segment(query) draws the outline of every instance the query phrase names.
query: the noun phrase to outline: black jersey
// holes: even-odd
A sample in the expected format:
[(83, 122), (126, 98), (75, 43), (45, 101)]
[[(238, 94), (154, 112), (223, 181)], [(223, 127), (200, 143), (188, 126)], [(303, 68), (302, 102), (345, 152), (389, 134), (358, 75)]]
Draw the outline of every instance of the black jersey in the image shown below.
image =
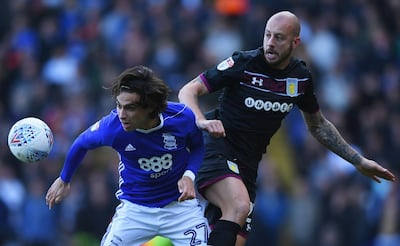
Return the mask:
[(255, 157), (259, 159), (269, 143), (270, 139), (279, 128), (286, 115), (297, 105), (302, 111), (312, 113), (320, 109), (314, 93), (312, 77), (310, 72), (303, 61), (293, 58), (285, 70), (273, 69), (265, 60), (262, 47), (254, 50), (236, 52), (230, 57), (220, 63), (215, 67), (202, 73), (201, 77), (210, 92), (214, 92), (223, 89), (220, 104), (218, 117), (222, 122), (225, 128), (229, 142), (241, 152), (247, 153), (244, 157)]

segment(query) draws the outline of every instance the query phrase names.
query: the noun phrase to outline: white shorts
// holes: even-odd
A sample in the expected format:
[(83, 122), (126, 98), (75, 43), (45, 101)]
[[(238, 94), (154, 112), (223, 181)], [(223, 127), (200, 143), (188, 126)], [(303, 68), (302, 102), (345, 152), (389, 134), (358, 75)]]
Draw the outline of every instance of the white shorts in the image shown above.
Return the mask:
[(111, 223), (109, 225), (100, 246), (139, 246), (150, 240), (155, 236), (159, 235), (170, 239), (174, 246), (206, 245), (210, 230), (202, 209), (197, 199), (194, 199), (181, 202), (174, 202), (162, 208), (154, 208), (137, 205), (123, 199), (117, 208)]

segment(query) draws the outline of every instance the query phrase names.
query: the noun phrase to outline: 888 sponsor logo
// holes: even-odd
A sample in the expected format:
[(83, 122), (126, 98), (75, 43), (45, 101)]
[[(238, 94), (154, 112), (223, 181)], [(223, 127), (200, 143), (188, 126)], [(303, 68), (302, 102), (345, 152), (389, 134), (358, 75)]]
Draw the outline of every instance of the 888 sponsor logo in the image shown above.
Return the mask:
[(155, 173), (153, 173), (149, 176), (156, 179), (168, 173), (171, 168), (173, 163), (173, 159), (171, 154), (165, 154), (161, 156), (154, 156), (150, 158), (140, 158), (138, 159), (138, 163), (141, 169), (145, 171), (152, 171)]
[(254, 108), (258, 110), (270, 111), (277, 112), (287, 113), (291, 111), (293, 107), (293, 103), (285, 103), (266, 101), (260, 100), (256, 100), (251, 97), (247, 97), (244, 102), (247, 108)]

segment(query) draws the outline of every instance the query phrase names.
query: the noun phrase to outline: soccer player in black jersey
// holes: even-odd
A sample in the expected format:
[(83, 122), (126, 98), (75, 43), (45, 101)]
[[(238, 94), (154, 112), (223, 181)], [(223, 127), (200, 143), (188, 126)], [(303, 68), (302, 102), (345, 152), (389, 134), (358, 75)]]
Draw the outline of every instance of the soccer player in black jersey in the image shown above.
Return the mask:
[[(196, 178), (196, 184), (200, 193), (208, 200), (206, 215), (213, 229), (210, 235), (208, 244), (216, 246), (244, 245), (247, 235), (251, 227), (251, 215), (254, 202), (258, 164), (273, 134), (279, 129), (281, 122), (295, 105), (300, 109), (309, 132), (322, 144), (342, 158), (353, 164), (358, 171), (378, 182), (382, 179), (393, 181), (395, 177), (392, 173), (374, 161), (366, 158), (359, 153), (346, 142), (331, 122), (327, 120), (321, 112), (314, 93), (312, 76), (303, 61), (293, 58), (293, 52), (300, 42), (300, 24), (298, 18), (291, 12), (283, 11), (275, 14), (267, 21), (264, 34), (263, 47), (253, 50), (236, 52), (213, 68), (206, 70), (180, 89), (179, 100), (191, 107), (195, 114), (198, 126), (205, 131), (206, 151), (202, 165)], [(224, 89), (219, 108), (210, 113), (202, 114), (198, 102), (198, 96)]]

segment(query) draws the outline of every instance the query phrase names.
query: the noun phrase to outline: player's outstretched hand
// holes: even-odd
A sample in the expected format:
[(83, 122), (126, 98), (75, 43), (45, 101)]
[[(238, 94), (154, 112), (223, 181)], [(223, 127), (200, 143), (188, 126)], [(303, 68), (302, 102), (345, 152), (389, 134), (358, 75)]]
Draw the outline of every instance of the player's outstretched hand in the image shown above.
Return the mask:
[(381, 183), (381, 179), (389, 180), (390, 181), (394, 181), (395, 179), (395, 175), (385, 168), (381, 166), (376, 162), (375, 161), (364, 158), (363, 158), (361, 163), (358, 165), (356, 165), (357, 170), (361, 173), (371, 178), (376, 181), (376, 182)]
[(191, 178), (186, 176), (183, 176), (178, 182), (178, 188), (181, 195), (178, 199), (179, 202), (186, 200), (193, 199), (196, 197), (195, 188), (194, 189), (194, 184)]
[(199, 120), (198, 119), (197, 124), (200, 129), (208, 131), (211, 136), (214, 137), (225, 137), (225, 130), (223, 125), (221, 121), (219, 120)]
[(46, 195), (46, 203), (51, 210), (54, 205), (55, 204), (61, 202), (69, 193), (70, 187), (70, 183), (67, 183), (63, 181), (59, 176), (53, 183), (49, 189)]

